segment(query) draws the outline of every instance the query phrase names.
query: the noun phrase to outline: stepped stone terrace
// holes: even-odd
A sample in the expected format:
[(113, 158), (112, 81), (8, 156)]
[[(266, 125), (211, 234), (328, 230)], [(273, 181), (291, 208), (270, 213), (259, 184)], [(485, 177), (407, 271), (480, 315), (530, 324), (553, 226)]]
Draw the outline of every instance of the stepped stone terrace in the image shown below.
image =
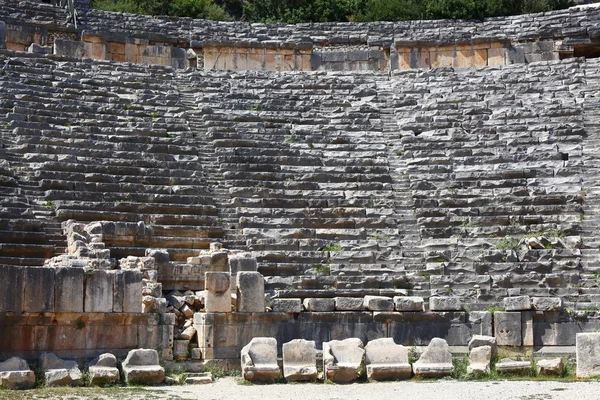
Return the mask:
[(599, 330), (600, 116), (600, 8), (580, 7), (550, 13), (474, 21), (423, 21), (391, 23), (274, 25), (218, 22), (83, 11), (77, 28), (68, 23), (65, 10), (36, 2), (1, 0), (0, 11), (0, 336), (0, 360), (17, 355), (31, 360), (50, 350), (64, 358), (93, 358), (109, 350), (120, 357), (136, 347), (157, 349), (164, 361), (199, 363), (215, 360), (239, 360), (241, 348), (255, 337), (275, 337), (279, 345), (294, 339), (314, 340), (319, 350), (324, 342), (358, 337), (364, 342), (389, 336), (402, 345), (427, 345), (433, 337), (445, 338), (453, 351), (462, 352), (473, 335), (495, 335), (499, 344), (574, 353), (575, 333)]

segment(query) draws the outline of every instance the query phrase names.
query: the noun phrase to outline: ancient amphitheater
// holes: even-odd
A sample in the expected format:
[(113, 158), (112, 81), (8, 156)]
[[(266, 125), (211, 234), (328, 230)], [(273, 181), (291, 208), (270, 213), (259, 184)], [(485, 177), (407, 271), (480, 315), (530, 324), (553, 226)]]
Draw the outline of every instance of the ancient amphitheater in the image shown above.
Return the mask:
[(547, 13), (476, 21), (424, 21), (389, 23), (272, 25), (139, 16), (82, 9), (76, 28), (62, 8), (30, 1), (0, 0), (0, 362), (16, 355), (32, 362), (51, 353), (68, 360), (89, 360), (107, 351), (122, 359), (133, 348), (155, 349), (163, 363), (199, 370), (210, 362), (239, 365), (242, 348), (256, 338), (275, 338), (280, 356), (283, 344), (295, 339), (313, 340), (319, 353), (333, 341), (358, 337), (364, 345), (382, 337), (418, 350), (443, 338), (453, 354), (465, 354), (475, 335), (491, 336), (498, 345), (534, 350), (534, 354), (575, 355), (578, 332), (595, 347), (600, 341), (600, 239), (600, 8), (591, 6)]

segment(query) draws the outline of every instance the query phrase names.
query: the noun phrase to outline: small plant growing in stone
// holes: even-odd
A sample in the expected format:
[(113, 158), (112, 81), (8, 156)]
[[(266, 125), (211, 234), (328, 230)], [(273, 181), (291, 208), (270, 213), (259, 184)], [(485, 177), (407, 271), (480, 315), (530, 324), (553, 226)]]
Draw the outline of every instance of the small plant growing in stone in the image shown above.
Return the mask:
[(343, 250), (341, 245), (337, 243), (331, 243), (321, 248), (320, 251), (331, 252), (339, 252)]
[(247, 111), (264, 111), (264, 108), (259, 104), (261, 103), (257, 103), (255, 104), (246, 106), (245, 109)]
[(519, 249), (519, 241), (517, 238), (505, 237), (500, 240), (496, 245), (496, 249), (501, 250), (515, 250)]
[(382, 241), (387, 240), (387, 236), (385, 234), (381, 233), (375, 233), (369, 237), (369, 240), (380, 241)]
[(160, 116), (160, 114), (156, 112), (152, 113), (150, 115), (151, 118), (159, 118)]
[(493, 306), (487, 309), (489, 310), (486, 310), (492, 314), (492, 316), (493, 316), (495, 312), (504, 312), (505, 310), (505, 308), (500, 306)]
[(298, 140), (296, 136), (294, 135), (290, 135), (289, 137), (288, 135), (284, 141), (285, 144), (291, 144), (298, 143)]
[(53, 201), (48, 200), (48, 201), (43, 202), (42, 205), (43, 206), (50, 208), (53, 210), (57, 209), (56, 208), (56, 206)]
[(85, 328), (86, 326), (86, 322), (84, 320), (80, 319), (78, 319), (76, 325), (77, 330), (81, 330)]
[(312, 266), (315, 268), (316, 272), (322, 275), (329, 275), (330, 273), (330, 266), (325, 264), (316, 264)]

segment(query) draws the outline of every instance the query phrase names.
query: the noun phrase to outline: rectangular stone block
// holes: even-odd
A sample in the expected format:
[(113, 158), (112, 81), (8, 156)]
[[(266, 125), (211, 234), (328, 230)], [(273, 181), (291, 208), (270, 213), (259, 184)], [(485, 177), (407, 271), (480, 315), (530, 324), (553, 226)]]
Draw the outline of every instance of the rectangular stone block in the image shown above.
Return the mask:
[(308, 311), (313, 312), (329, 312), (335, 310), (335, 300), (332, 298), (308, 298), (303, 301), (304, 308)]
[(237, 312), (256, 312), (260, 313), (265, 311), (264, 288), (264, 278), (259, 272), (238, 272), (236, 281), (237, 293)]
[(600, 333), (576, 333), (576, 359), (577, 365), (576, 374), (578, 378), (587, 378), (600, 376)]
[(232, 303), (231, 299), (230, 282), (230, 275), (226, 272), (206, 272), (205, 277), (205, 312), (231, 312), (231, 307)]
[(138, 313), (142, 312), (142, 273), (138, 270), (119, 270), (114, 272), (113, 303), (113, 312), (134, 313)]
[(432, 297), (428, 300), (430, 301), (429, 305), (431, 311), (462, 311), (463, 307), (459, 297)]
[(55, 285), (54, 290), (55, 312), (83, 312), (84, 292), (84, 269), (80, 268), (57, 268), (55, 275)]
[(0, 21), (0, 49), (6, 49), (6, 25), (4, 21)]
[(518, 296), (514, 297), (504, 297), (504, 304), (506, 311), (514, 311), (531, 310), (531, 302), (529, 296)]
[(23, 271), (24, 296), (23, 297), (23, 311), (32, 312), (54, 312), (54, 293), (55, 269), (47, 267), (25, 267)]
[(272, 302), (272, 306), (273, 312), (297, 313), (300, 313), (302, 310), (302, 304), (300, 299), (273, 299)]
[(23, 296), (24, 292), (23, 281), (23, 272), (24, 268), (12, 266), (8, 266), (0, 265), (0, 312), (11, 311), (19, 314), (23, 309)]
[(355, 311), (364, 310), (364, 298), (360, 297), (334, 297), (335, 305), (335, 309), (341, 311)]
[(86, 273), (85, 286), (85, 297), (84, 308), (85, 312), (112, 312), (113, 308), (114, 284), (113, 280), (114, 274), (108, 271), (100, 270), (91, 270)]
[(497, 339), (497, 344), (501, 346), (522, 346), (522, 327), (521, 325), (522, 321), (520, 312), (494, 312), (494, 335)]
[(85, 46), (83, 42), (79, 41), (73, 41), (62, 39), (56, 39), (54, 43), (54, 54), (57, 55), (75, 58), (83, 58), (85, 55)]

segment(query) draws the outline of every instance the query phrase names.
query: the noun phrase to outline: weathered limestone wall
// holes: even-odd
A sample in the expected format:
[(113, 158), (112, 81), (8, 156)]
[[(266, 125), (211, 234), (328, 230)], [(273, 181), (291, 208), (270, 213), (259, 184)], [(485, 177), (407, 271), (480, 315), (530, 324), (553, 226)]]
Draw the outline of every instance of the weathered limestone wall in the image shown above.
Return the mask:
[[(363, 23), (359, 24), (337, 23), (282, 25), (213, 22), (185, 18), (153, 17), (111, 13), (94, 10), (81, 10), (80, 29), (66, 23), (66, 11), (45, 4), (2, 0), (0, 17), (7, 25), (7, 48), (25, 52), (32, 43), (51, 47), (58, 38), (84, 43), (83, 57), (150, 65), (168, 65), (182, 69), (192, 66), (209, 70), (251, 70), (296, 71), (322, 70), (331, 71), (389, 71), (408, 68), (469, 67), (495, 66), (553, 60), (576, 56), (596, 56), (600, 43), (599, 7), (575, 7), (571, 9), (539, 14), (487, 19), (483, 21), (420, 21)], [(73, 55), (59, 50), (56, 54)]]

